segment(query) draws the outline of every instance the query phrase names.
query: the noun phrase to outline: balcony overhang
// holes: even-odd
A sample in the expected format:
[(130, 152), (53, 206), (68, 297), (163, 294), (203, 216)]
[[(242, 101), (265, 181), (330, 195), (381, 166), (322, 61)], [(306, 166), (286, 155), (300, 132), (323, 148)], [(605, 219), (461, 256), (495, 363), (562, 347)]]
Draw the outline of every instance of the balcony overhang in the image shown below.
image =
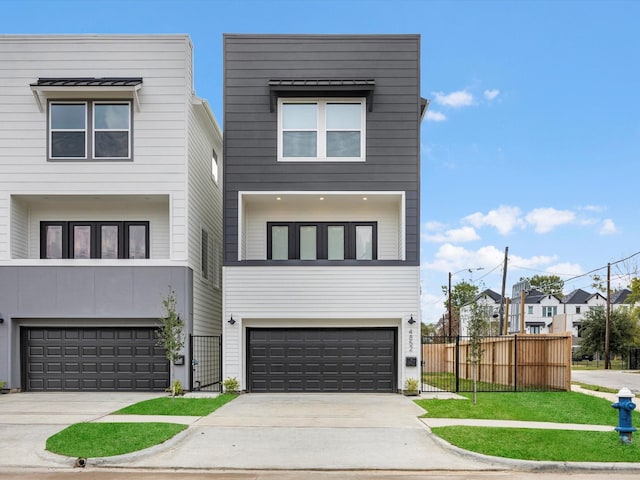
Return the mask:
[(138, 93), (142, 85), (143, 79), (139, 77), (108, 77), (102, 78), (85, 77), (81, 78), (39, 78), (36, 83), (29, 84), (40, 111), (44, 112), (46, 99), (54, 99), (85, 98), (89, 95), (93, 98), (129, 98), (133, 99), (136, 110), (140, 111), (140, 102)]

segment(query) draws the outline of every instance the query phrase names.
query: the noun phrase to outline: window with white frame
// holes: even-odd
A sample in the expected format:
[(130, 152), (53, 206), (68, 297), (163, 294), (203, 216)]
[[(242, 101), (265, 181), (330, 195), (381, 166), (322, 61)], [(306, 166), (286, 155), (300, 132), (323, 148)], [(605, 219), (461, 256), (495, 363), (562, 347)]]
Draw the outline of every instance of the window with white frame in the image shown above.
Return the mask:
[(532, 315), (534, 313), (533, 306), (528, 306), (528, 310), (527, 313), (528, 315)]
[(132, 158), (131, 146), (132, 140), (132, 116), (131, 102), (127, 101), (50, 101), (49, 106), (49, 132), (48, 137), (49, 159), (54, 160), (128, 160)]
[(209, 277), (209, 247), (208, 232), (203, 228), (201, 231), (201, 270), (202, 278), (206, 281)]
[(218, 183), (219, 172), (218, 161), (218, 156), (216, 150), (214, 150), (216, 149), (212, 150), (212, 156), (211, 165), (212, 177), (215, 183)]
[(278, 104), (278, 161), (365, 161), (365, 150), (366, 100), (362, 98), (316, 99), (287, 99), (280, 98)]
[(557, 306), (543, 306), (542, 309), (542, 316), (545, 317), (552, 317), (557, 314)]

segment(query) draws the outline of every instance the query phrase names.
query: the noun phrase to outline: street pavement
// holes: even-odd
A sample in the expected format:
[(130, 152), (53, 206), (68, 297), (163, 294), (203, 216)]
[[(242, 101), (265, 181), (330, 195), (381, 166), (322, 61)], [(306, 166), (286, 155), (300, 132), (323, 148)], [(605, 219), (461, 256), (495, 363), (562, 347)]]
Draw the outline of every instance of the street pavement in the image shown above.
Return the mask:
[(618, 391), (624, 387), (629, 388), (634, 394), (640, 394), (640, 371), (598, 370), (572, 370), (572, 381), (614, 389)]

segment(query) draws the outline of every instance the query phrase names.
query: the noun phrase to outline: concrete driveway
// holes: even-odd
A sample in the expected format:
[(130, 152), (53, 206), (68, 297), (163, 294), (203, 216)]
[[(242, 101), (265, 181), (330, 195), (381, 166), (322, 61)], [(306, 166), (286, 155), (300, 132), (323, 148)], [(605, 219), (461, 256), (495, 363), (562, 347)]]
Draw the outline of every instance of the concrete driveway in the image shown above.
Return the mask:
[(303, 469), (459, 470), (505, 469), (504, 465), (493, 464), (462, 455), (441, 446), (417, 418), (423, 411), (408, 398), (401, 395), (388, 394), (245, 394), (190, 427), (184, 439), (167, 448), (119, 463), (109, 461), (109, 465), (163, 468)]
[(20, 393), (14, 394), (0, 395), (0, 471), (5, 467), (26, 467), (59, 466), (50, 455), (45, 455), (45, 444), (48, 437), (75, 423), (97, 419), (130, 404), (165, 394), (151, 393)]

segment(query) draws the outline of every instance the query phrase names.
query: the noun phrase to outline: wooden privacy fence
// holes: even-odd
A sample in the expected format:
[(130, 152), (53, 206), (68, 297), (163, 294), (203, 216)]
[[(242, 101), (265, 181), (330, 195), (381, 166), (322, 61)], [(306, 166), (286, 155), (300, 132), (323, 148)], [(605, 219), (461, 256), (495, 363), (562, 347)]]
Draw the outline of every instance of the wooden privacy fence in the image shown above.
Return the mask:
[[(526, 391), (571, 390), (571, 337), (567, 335), (547, 334), (482, 337), (481, 342), (482, 355), (478, 367), (478, 391)], [(469, 359), (470, 337), (423, 337), (423, 364), (422, 371), (423, 391), (471, 391), (473, 387), (474, 364)]]

